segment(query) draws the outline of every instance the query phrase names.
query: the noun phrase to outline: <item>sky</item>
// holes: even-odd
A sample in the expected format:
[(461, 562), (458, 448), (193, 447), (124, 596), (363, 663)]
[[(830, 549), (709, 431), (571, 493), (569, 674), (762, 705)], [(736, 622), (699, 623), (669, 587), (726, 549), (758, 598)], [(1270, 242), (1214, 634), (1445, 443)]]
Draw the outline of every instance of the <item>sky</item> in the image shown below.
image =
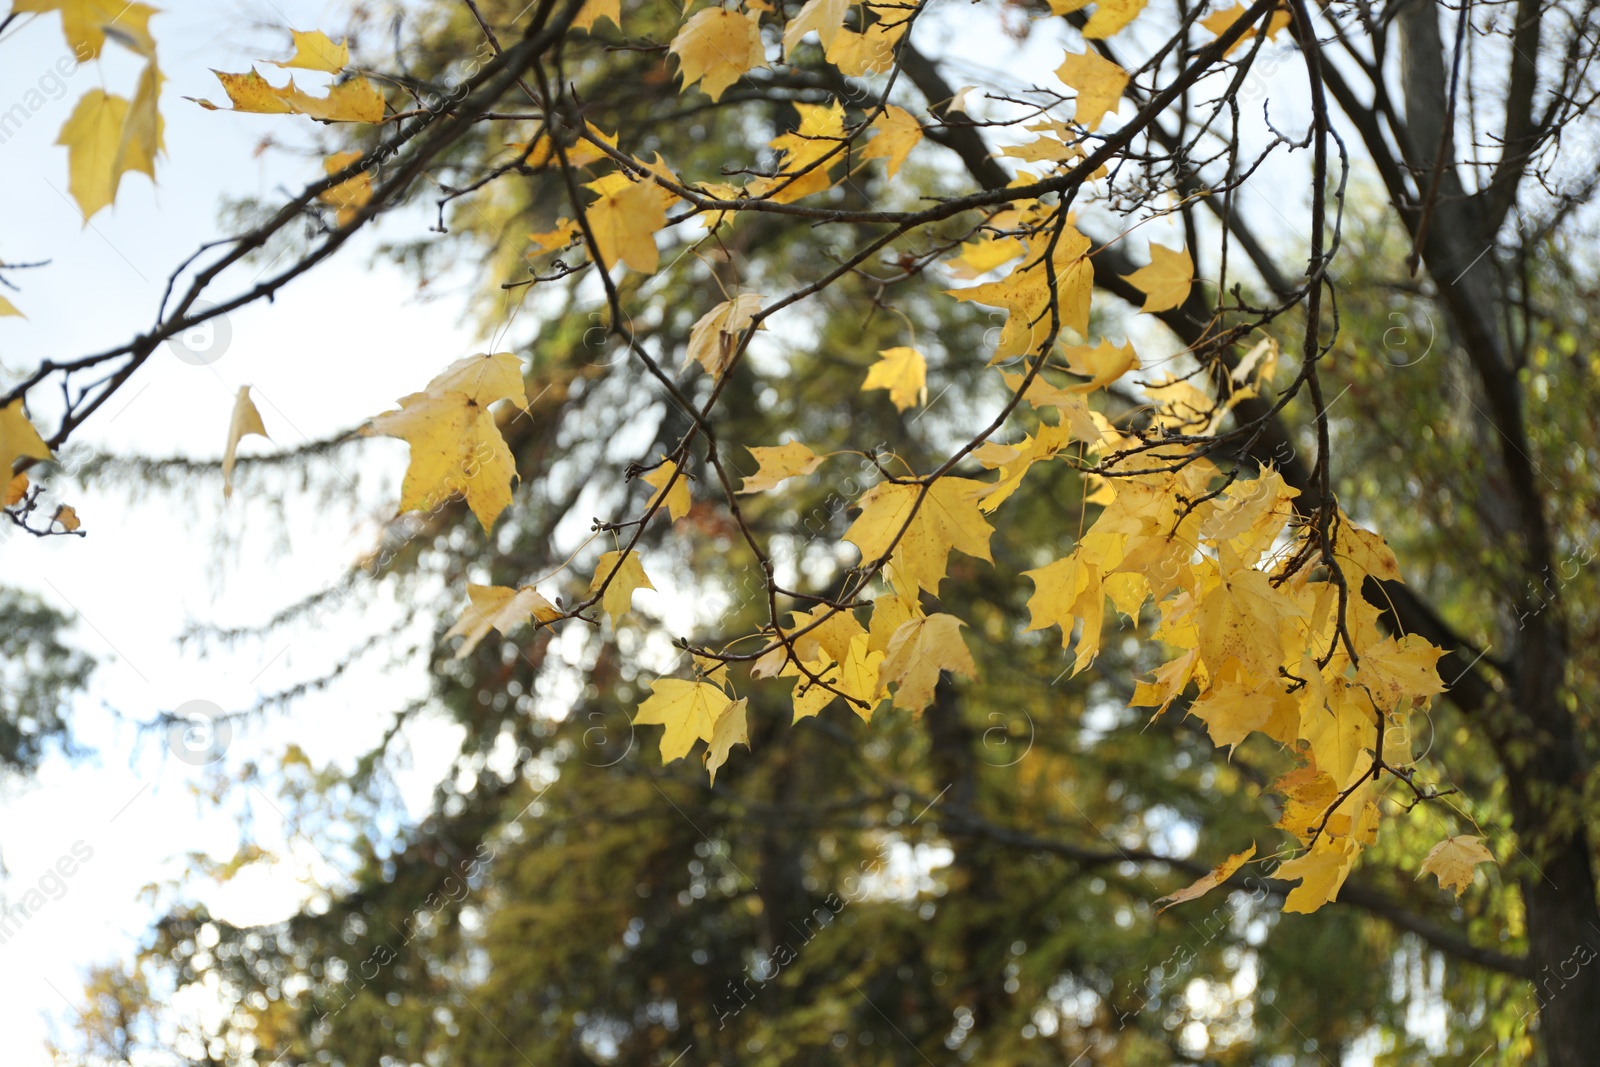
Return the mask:
[[(251, 806), (251, 838), (284, 860), (219, 886), (196, 882), (185, 891), (236, 924), (278, 920), (293, 911), (317, 885), (337, 885), (341, 877), (309, 842), (290, 834), (273, 795), (249, 788), (222, 810), (202, 796), (220, 774), (298, 743), (316, 760), (346, 758), (377, 739), (391, 711), (424, 686), (421, 663), (365, 671), (255, 726), (234, 731), (221, 760), (207, 764), (178, 755), (208, 745), (205, 737), (170, 738), (139, 726), (186, 705), (236, 710), (315, 672), (361, 628), (349, 613), (204, 657), (175, 640), (188, 623), (260, 624), (272, 610), (335, 582), (373, 543), (404, 467), (404, 443), (375, 440), (360, 447), (363, 479), (338, 505), (289, 499), (282, 514), (240, 492), (226, 504), (215, 481), (183, 496), (49, 479), (77, 509), (88, 537), (0, 540), (0, 575), (76, 618), (70, 638), (101, 664), (70, 718), (80, 757), (52, 754), (31, 779), (0, 781), (0, 892), (9, 907), (37, 889), (46, 902), (0, 944), (0, 1026), (8, 1065), (43, 1064), (43, 1039), (70, 1019), (86, 967), (132, 953), (154, 913), (143, 887), (171, 883), (193, 850), (226, 860), (239, 844), (238, 803)], [(28, 318), (0, 318), (0, 363), (8, 379), (42, 359), (79, 356), (123, 342), (153, 322), (167, 274), (199, 244), (228, 232), (218, 214), (224, 199), (280, 194), (321, 175), (314, 156), (257, 149), (264, 136), (292, 146), (315, 138), (310, 119), (208, 112), (183, 98), (223, 96), (209, 68), (244, 70), (252, 59), (287, 57), (288, 34), (271, 25), (338, 30), (338, 4), (279, 0), (266, 4), (168, 0), (150, 25), (168, 81), (161, 99), (167, 152), (154, 185), (137, 173), (125, 176), (116, 204), (85, 223), (67, 194), (67, 152), (53, 143), (79, 95), (94, 87), (131, 96), (137, 65), (115, 48), (57, 82), (46, 77), (71, 57), (55, 15), (21, 18), (0, 38), (0, 113), (18, 102), (45, 100), (0, 147), (0, 201), (8, 205), (0, 246), (5, 262), (50, 260), (48, 267), (9, 274), (21, 290), (6, 295)], [(236, 389), (248, 383), (272, 440), (247, 439), (243, 453), (288, 448), (346, 430), (423, 384), (453, 359), (485, 350), (448, 278), (419, 295), (415, 281), (373, 256), (377, 243), (422, 231), (415, 217), (381, 221), (275, 301), (231, 312), (217, 329), (185, 340), (203, 359), (185, 359), (172, 347), (160, 351), (73, 439), (113, 452), (215, 459), (222, 451)], [(421, 813), (451, 745), (435, 725), (415, 735), (414, 764), (397, 775), (409, 813)], [(223, 291), (237, 291), (267, 264), (224, 278)], [(320, 470), (335, 485), (343, 476), (337, 459)], [(29, 400), (48, 412), (48, 390)]]
[[(0, 580), (36, 592), (75, 619), (71, 638), (100, 662), (89, 691), (75, 702), (70, 722), (80, 755), (51, 754), (35, 777), (0, 781), (0, 902), (9, 907), (35, 891), (46, 903), (0, 943), (0, 1026), (9, 1065), (45, 1064), (42, 1041), (70, 1024), (86, 968), (132, 954), (195, 851), (225, 861), (247, 836), (280, 859), (221, 885), (189, 879), (181, 891), (235, 924), (269, 922), (291, 915), (317, 888), (339, 885), (338, 863), (291, 829), (270, 789), (237, 788), (221, 808), (206, 798), (221, 776), (300, 744), (314, 761), (346, 760), (374, 744), (395, 709), (427, 687), (421, 660), (361, 667), (328, 691), (306, 695), (285, 711), (232, 731), (213, 763), (194, 755), (210, 738), (149, 729), (159, 714), (196, 708), (240, 709), (322, 670), (376, 619), (399, 614), (382, 589), (348, 612), (204, 654), (176, 640), (189, 624), (259, 625), (276, 609), (339, 581), (393, 515), (406, 446), (378, 439), (318, 464), (318, 474), (342, 491), (332, 503), (307, 495), (264, 501), (243, 489), (226, 503), (215, 480), (181, 494), (49, 479), (84, 522), (87, 538), (0, 538)], [(22, 17), (0, 37), (0, 115), (19, 102), (44, 101), (0, 147), (0, 201), (11, 206), (0, 234), (0, 261), (50, 260), (48, 266), (9, 275), (21, 290), (5, 294), (28, 318), (0, 318), (0, 364), (7, 380), (44, 359), (72, 358), (123, 342), (153, 322), (168, 273), (201, 243), (229, 232), (219, 216), (225, 199), (280, 196), (321, 175), (314, 153), (260, 149), (267, 136), (279, 145), (308, 146), (318, 133), (310, 119), (206, 111), (184, 97), (223, 97), (210, 68), (244, 71), (251, 61), (288, 56), (287, 26), (339, 33), (341, 4), (294, 0), (168, 0), (151, 24), (168, 81), (162, 97), (167, 152), (154, 186), (141, 175), (126, 176), (116, 204), (85, 223), (67, 193), (67, 153), (53, 142), (80, 94), (97, 86), (131, 96), (138, 64), (119, 48), (57, 81), (50, 77), (70, 54), (55, 16)], [(161, 350), (73, 439), (108, 452), (215, 459), (222, 451), (236, 390), (248, 384), (272, 440), (246, 439), (246, 455), (324, 439), (388, 408), (457, 358), (486, 350), (486, 340), (466, 318), (465, 278), (434, 278), (426, 291), (375, 254), (380, 242), (417, 237), (429, 220), (402, 212), (371, 225), (336, 257), (267, 303), (236, 310), (210, 329)], [(454, 746), (450, 728), (423, 721), (407, 734), (410, 746), (395, 775), (406, 814), (420, 816)], [(1054, 67), (1060, 46), (1043, 33), (1025, 42), (960, 43), (1006, 69)], [(236, 292), (273, 265), (257, 262), (223, 276), (220, 292)], [(960, 37), (961, 27), (933, 25), (924, 47)], [(968, 63), (973, 82), (996, 78), (985, 63)], [(49, 413), (47, 389), (29, 401)]]

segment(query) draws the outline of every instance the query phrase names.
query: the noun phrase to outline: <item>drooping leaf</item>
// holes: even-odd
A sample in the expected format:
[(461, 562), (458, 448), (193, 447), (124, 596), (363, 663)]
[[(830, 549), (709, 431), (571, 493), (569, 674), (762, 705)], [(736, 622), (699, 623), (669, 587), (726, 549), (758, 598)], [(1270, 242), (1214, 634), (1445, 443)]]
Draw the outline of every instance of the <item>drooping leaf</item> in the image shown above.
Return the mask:
[(619, 625), (621, 617), (632, 609), (632, 595), (638, 589), (654, 589), (642, 566), (642, 561), (636, 551), (619, 551), (606, 552), (599, 558), (587, 595), (592, 597), (607, 579), (601, 605), (611, 619), (614, 630)]
[(911, 151), (923, 138), (922, 126), (914, 115), (894, 105), (887, 105), (883, 113), (874, 120), (870, 127), (876, 134), (861, 153), (861, 159), (882, 158), (886, 160), (887, 173), (891, 178), (897, 173)]
[(222, 464), (225, 498), (231, 497), (233, 489), (232, 476), (236, 461), (237, 448), (242, 438), (252, 434), (270, 439), (265, 429), (258, 411), (250, 397), (250, 386), (241, 386), (238, 391), (232, 413)]
[(748, 700), (741, 698), (729, 703), (718, 715), (713, 725), (704, 759), (712, 784), (714, 784), (716, 772), (726, 761), (733, 744), (744, 744), (748, 749), (749, 743), (746, 709)]
[(15, 0), (11, 6), (14, 13), (39, 13), (57, 11), (61, 13), (64, 34), (74, 54), (82, 60), (100, 57), (106, 38), (147, 57), (154, 55), (155, 44), (148, 27), (149, 18), (159, 10), (144, 3), (125, 0)]
[(976, 677), (977, 668), (960, 633), (963, 623), (953, 615), (942, 613), (909, 619), (902, 624), (891, 639), (879, 670), (881, 684), (895, 684), (893, 703), (897, 707), (919, 714), (931, 701), (942, 669), (969, 678)]
[(94, 88), (85, 93), (62, 128), (56, 143), (67, 147), (69, 156), (69, 189), (83, 216), (85, 226), (94, 214), (114, 201), (122, 171), (118, 170), (119, 149), (129, 104), (128, 99)]
[(713, 6), (702, 9), (687, 20), (668, 48), (679, 60), (683, 91), (697, 83), (713, 101), (717, 101), (726, 89), (751, 69), (766, 65), (757, 16)]
[(619, 262), (643, 274), (654, 274), (659, 262), (659, 254), (654, 236), (666, 223), (666, 212), (657, 187), (648, 182), (634, 181), (619, 172), (585, 186), (599, 194), (599, 199), (587, 206), (586, 213), (602, 260), (607, 269)]
[(20, 398), (0, 408), (0, 469), (9, 473), (14, 461), (20, 457), (28, 457), (38, 459), (51, 459), (53, 453), (29, 420), (23, 410), (23, 402)]
[[(372, 194), (372, 174), (368, 171), (364, 171), (319, 194), (318, 200), (337, 209), (336, 222), (342, 227), (350, 224), (363, 206), (370, 202)], [(362, 158), (363, 153), (356, 150), (332, 154), (324, 160), (324, 171), (330, 176), (341, 172)]]
[(465, 640), (454, 656), (458, 659), (466, 658), (492, 628), (507, 636), (512, 630), (525, 624), (530, 618), (541, 624), (560, 617), (561, 612), (531, 585), (517, 588), (468, 584), (469, 603), (453, 626), (445, 634), (446, 639), (463, 635)]
[(926, 358), (912, 347), (899, 346), (880, 351), (879, 361), (869, 368), (867, 377), (862, 386), (862, 390), (887, 389), (892, 403), (901, 411), (926, 402)]
[(1484, 845), (1480, 837), (1471, 835), (1451, 836), (1436, 844), (1425, 857), (1421, 865), (1418, 877), (1431, 873), (1436, 877), (1441, 888), (1453, 889), (1457, 898), (1471, 886), (1477, 864), (1495, 863), (1495, 857)]
[(643, 480), (657, 490), (647, 502), (647, 508), (653, 508), (660, 502), (664, 502), (665, 509), (674, 523), (688, 513), (692, 503), (687, 477), (678, 473), (678, 466), (676, 462), (663, 457), (663, 462), (654, 470), (643, 476)]
[(744, 293), (718, 305), (699, 319), (692, 327), (685, 363), (697, 362), (714, 377), (721, 377), (734, 355), (739, 334), (749, 327), (751, 320), (760, 311), (763, 298), (760, 294)]
[(1194, 280), (1194, 264), (1187, 249), (1174, 250), (1152, 243), (1150, 247), (1151, 263), (1126, 276), (1125, 280), (1147, 295), (1141, 310), (1147, 313), (1155, 313), (1179, 307), (1186, 301)]
[(1158, 914), (1175, 905), (1199, 898), (1225, 882), (1241, 867), (1256, 855), (1256, 847), (1254, 843), (1244, 852), (1232, 855), (1187, 887), (1156, 900)]
[(726, 709), (734, 702), (720, 686), (709, 682), (661, 679), (651, 683), (652, 696), (642, 702), (634, 719), (635, 725), (662, 725), (666, 727), (660, 743), (662, 762), (666, 763), (687, 755), (696, 740), (713, 741), (716, 723)]
[(1105, 114), (1116, 110), (1129, 79), (1128, 72), (1116, 63), (1104, 58), (1092, 50), (1081, 53), (1068, 52), (1055, 73), (1063, 83), (1077, 91), (1076, 111), (1073, 119), (1091, 132), (1097, 129)]

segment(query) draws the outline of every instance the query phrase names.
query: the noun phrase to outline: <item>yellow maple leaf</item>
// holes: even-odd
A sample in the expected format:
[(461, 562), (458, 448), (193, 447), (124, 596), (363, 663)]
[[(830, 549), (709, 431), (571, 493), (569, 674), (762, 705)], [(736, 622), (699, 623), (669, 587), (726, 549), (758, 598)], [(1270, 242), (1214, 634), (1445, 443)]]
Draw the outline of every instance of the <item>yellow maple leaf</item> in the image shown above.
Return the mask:
[(621, 0), (584, 0), (583, 6), (579, 10), (573, 20), (573, 28), (591, 30), (596, 21), (601, 18), (607, 18), (620, 30)]
[(887, 105), (883, 113), (876, 118), (869, 128), (877, 133), (861, 153), (861, 159), (883, 158), (887, 161), (886, 170), (888, 177), (894, 176), (911, 151), (923, 139), (923, 131), (920, 123), (914, 115), (894, 105)]
[(1174, 250), (1152, 243), (1150, 247), (1151, 263), (1123, 278), (1147, 296), (1141, 310), (1147, 313), (1155, 313), (1179, 307), (1186, 301), (1194, 280), (1193, 262), (1187, 249)]
[(787, 59), (807, 33), (815, 31), (825, 49), (830, 45), (841, 30), (851, 0), (807, 0), (794, 17), (788, 21), (783, 33), (784, 58)]
[(1153, 671), (1154, 680), (1150, 682), (1140, 681), (1136, 683), (1135, 691), (1129, 702), (1130, 706), (1143, 707), (1156, 707), (1152, 720), (1164, 713), (1186, 688), (1194, 674), (1198, 654), (1196, 649), (1189, 650)]
[(763, 298), (760, 294), (744, 293), (719, 304), (700, 318), (692, 327), (684, 365), (697, 361), (708, 373), (720, 378), (727, 368), (736, 350), (738, 335), (749, 327), (751, 321), (760, 310)]
[(1225, 860), (1189, 886), (1166, 896), (1160, 898), (1156, 901), (1158, 914), (1171, 906), (1199, 898), (1228, 880), (1234, 873), (1256, 854), (1256, 847), (1253, 843), (1245, 852), (1231, 855)]
[(555, 228), (549, 232), (528, 234), (529, 238), (543, 253), (566, 248), (581, 236), (581, 229), (575, 221), (563, 217), (558, 219)]
[(511, 500), (510, 482), (516, 477), (515, 464), (488, 406), (500, 399), (522, 400), (525, 396), (517, 358), (509, 353), (460, 359), (429, 383), (426, 391), (401, 398), (400, 409), (373, 418), (361, 432), (401, 438), (411, 445), (411, 460), (403, 482), (400, 510), (434, 510), (457, 493), (462, 495), (486, 531)]
[(620, 262), (643, 274), (654, 274), (659, 262), (659, 254), (654, 236), (666, 223), (666, 213), (657, 186), (650, 182), (634, 182), (620, 172), (585, 186), (599, 194), (599, 199), (585, 208), (603, 266), (609, 268)]
[(926, 358), (912, 347), (899, 346), (879, 352), (879, 361), (869, 368), (867, 377), (862, 386), (862, 390), (888, 389), (892, 403), (901, 411), (926, 402)]
[[(507, 146), (524, 154), (524, 165), (537, 170), (561, 159), (548, 129), (541, 129), (531, 150), (528, 143), (519, 141), (507, 142)], [(573, 167), (586, 166), (609, 158), (603, 150), (587, 138), (578, 138), (565, 149), (566, 163)], [(617, 148), (618, 135), (614, 133), (608, 135), (590, 123), (585, 122), (586, 132), (611, 148)]]
[(920, 607), (915, 599), (902, 596), (897, 593), (890, 593), (874, 599), (868, 634), (868, 649), (872, 651), (886, 651), (890, 641), (901, 625), (909, 619), (922, 614)]
[(1065, 61), (1056, 69), (1056, 75), (1063, 83), (1077, 91), (1076, 107), (1074, 120), (1090, 132), (1096, 130), (1107, 112), (1115, 112), (1129, 79), (1129, 73), (1118, 64), (1108, 60), (1091, 50), (1083, 53), (1066, 53)]
[(772, 489), (788, 478), (810, 474), (823, 462), (824, 458), (816, 455), (808, 446), (798, 442), (790, 442), (777, 446), (752, 446), (747, 449), (758, 464), (756, 474), (745, 477), (739, 493), (748, 494)]
[[(1102, 39), (1112, 36), (1128, 25), (1142, 12), (1149, 0), (1099, 0), (1095, 11), (1081, 31), (1084, 37), (1090, 39)], [(1060, 15), (1086, 7), (1089, 0), (1050, 0), (1052, 9)]]
[(225, 498), (230, 497), (233, 490), (232, 475), (236, 462), (237, 447), (244, 436), (253, 434), (271, 439), (266, 432), (259, 413), (249, 395), (249, 386), (241, 386), (238, 391), (231, 418), (222, 464)]
[(27, 318), (5, 296), (0, 296), (0, 317), (14, 317)]
[(696, 740), (712, 741), (715, 736), (715, 726), (724, 711), (734, 702), (720, 686), (709, 682), (662, 679), (651, 683), (652, 695), (641, 703), (634, 721), (635, 725), (662, 725), (666, 727), (660, 743), (663, 764), (688, 755)]
[(27, 492), (29, 485), (29, 479), (25, 473), (20, 473), (11, 477), (4, 494), (4, 507), (10, 507), (20, 502)]
[(749, 70), (766, 65), (757, 15), (740, 13), (719, 7), (708, 7), (688, 18), (669, 46), (669, 50), (679, 59), (683, 91), (698, 82), (712, 101), (717, 101), (725, 90)]
[(468, 584), (469, 605), (444, 637), (465, 636), (465, 640), (454, 656), (458, 659), (466, 658), (492, 628), (508, 636), (512, 630), (524, 624), (531, 618), (540, 624), (559, 618), (562, 613), (531, 585), (517, 588)]
[(1064, 352), (1069, 371), (1090, 378), (1088, 382), (1070, 386), (1067, 391), (1083, 393), (1095, 391), (1112, 383), (1129, 371), (1141, 369), (1142, 365), (1130, 341), (1118, 347), (1103, 338), (1097, 347), (1075, 346), (1066, 348)]
[[(318, 195), (318, 200), (337, 208), (336, 221), (341, 228), (354, 220), (360, 208), (370, 202), (372, 191), (371, 172), (364, 171)], [(324, 172), (331, 176), (344, 170), (362, 158), (363, 153), (355, 150), (332, 154), (324, 160)]]
[(1025, 252), (1025, 247), (1015, 236), (997, 237), (985, 235), (963, 244), (961, 254), (943, 263), (952, 277), (963, 279), (973, 279), (1001, 266)]
[(128, 99), (94, 88), (85, 93), (62, 128), (56, 143), (67, 147), (69, 154), (69, 189), (81, 212), (86, 226), (90, 217), (114, 200), (122, 172), (117, 169), (119, 149), (129, 104)]
[(1029, 631), (1057, 626), (1061, 627), (1063, 650), (1071, 644), (1075, 620), (1084, 622), (1072, 674), (1079, 673), (1089, 665), (1098, 652), (1104, 612), (1104, 593), (1100, 566), (1081, 549), (1044, 567), (1022, 572), (1035, 584), (1035, 591), (1026, 604), (1030, 612)]
[(1380, 709), (1387, 711), (1397, 707), (1405, 700), (1422, 699), (1444, 692), (1445, 688), (1435, 666), (1444, 653), (1420, 636), (1412, 634), (1398, 640), (1390, 638), (1361, 650), (1360, 661), (1356, 677), (1358, 683), (1366, 686)]
[(81, 523), (76, 511), (71, 505), (62, 504), (57, 507), (52, 515), (52, 523), (59, 523), (67, 532), (74, 532), (80, 529)]
[(923, 499), (921, 485), (882, 482), (868, 490), (857, 502), (862, 511), (843, 536), (861, 551), (863, 566), (870, 566), (892, 550), (890, 564), (907, 583), (934, 593), (946, 573), (948, 554), (953, 549), (992, 563), (988, 542), (993, 530), (978, 507), (978, 498), (990, 488), (987, 484), (964, 478), (944, 477), (934, 482)]
[(724, 764), (733, 744), (743, 744), (749, 748), (746, 697), (729, 703), (718, 715), (713, 725), (704, 759), (712, 785), (714, 783), (716, 771)]
[(1325, 835), (1319, 839), (1310, 851), (1280, 864), (1273, 873), (1274, 877), (1284, 880), (1297, 880), (1302, 883), (1288, 894), (1283, 909), (1287, 913), (1313, 913), (1326, 903), (1335, 900), (1361, 849), (1357, 843), (1348, 839), (1334, 840)]
[(1430, 873), (1436, 876), (1441, 888), (1454, 889), (1457, 899), (1472, 884), (1476, 866), (1483, 863), (1495, 863), (1495, 857), (1484, 845), (1480, 837), (1472, 835), (1451, 836), (1436, 844), (1425, 857), (1420, 867), (1418, 878)]
[[(886, 694), (880, 680), (880, 668), (885, 656), (885, 651), (870, 649), (869, 637), (852, 618), (845, 616), (849, 622), (838, 627), (832, 637), (810, 640), (822, 628), (796, 640), (796, 651), (804, 650), (805, 672), (791, 660), (785, 664), (780, 674), (800, 679), (793, 690), (794, 722), (814, 716), (842, 694), (851, 710), (865, 721), (869, 721), (875, 709)], [(799, 625), (810, 616), (797, 614), (795, 621)], [(842, 643), (832, 638), (847, 637)]]
[(1287, 594), (1273, 585), (1265, 573), (1249, 568), (1237, 568), (1228, 572), (1202, 596), (1197, 613), (1201, 655), (1208, 669), (1217, 675), (1231, 659), (1256, 678), (1276, 677), (1278, 667), (1285, 659), (1280, 635), (1287, 621), (1304, 614)]
[(57, 11), (61, 13), (64, 34), (75, 55), (80, 61), (99, 57), (107, 37), (141, 55), (150, 56), (154, 53), (155, 45), (148, 28), (149, 18), (159, 10), (144, 3), (121, 0), (15, 0), (11, 7), (14, 13), (39, 13)]
[(290, 60), (279, 62), (273, 60), (272, 65), (282, 68), (298, 68), (337, 74), (349, 63), (349, 51), (346, 42), (342, 40), (336, 44), (325, 34), (320, 31), (304, 31), (290, 30), (295, 51)]
[(0, 408), (0, 470), (9, 472), (15, 460), (20, 457), (28, 457), (36, 459), (52, 459), (52, 452), (24, 413), (23, 402), (20, 398)]
[(840, 29), (825, 51), (825, 58), (848, 77), (862, 77), (887, 71), (894, 63), (894, 48), (908, 27), (910, 20), (892, 14), (885, 18), (881, 17), (862, 32)]
[[(1231, 7), (1215, 11), (1198, 23), (1215, 35), (1220, 36), (1233, 26), (1237, 20), (1245, 15), (1246, 9), (1242, 3), (1235, 2)], [(1273, 12), (1269, 20), (1267, 36), (1270, 40), (1292, 22), (1292, 12), (1286, 7), (1280, 7)], [(1257, 30), (1253, 25), (1231, 44), (1225, 54), (1231, 55), (1233, 51), (1257, 35)]]
[(970, 678), (976, 677), (976, 666), (960, 634), (961, 620), (948, 613), (908, 619), (893, 635), (879, 669), (880, 685), (895, 684), (894, 706), (919, 714), (932, 701), (941, 669)]
[(671, 520), (675, 522), (687, 514), (691, 506), (691, 498), (686, 475), (679, 475), (677, 462), (663, 457), (663, 462), (654, 470), (643, 476), (643, 481), (657, 489), (647, 503), (647, 510), (663, 501)]
[(606, 588), (602, 598), (602, 607), (610, 617), (614, 629), (619, 625), (621, 617), (631, 609), (633, 593), (638, 589), (655, 589), (642, 568), (642, 562), (637, 552), (612, 551), (604, 554), (599, 558), (586, 596), (593, 596), (604, 582)]
[(1280, 735), (1278, 739), (1286, 743), (1294, 739), (1300, 723), (1296, 699), (1285, 692), (1276, 678), (1267, 678), (1254, 685), (1230, 678), (1220, 680), (1198, 698), (1190, 708), (1190, 714), (1204, 721), (1214, 745), (1232, 750), (1254, 731)]

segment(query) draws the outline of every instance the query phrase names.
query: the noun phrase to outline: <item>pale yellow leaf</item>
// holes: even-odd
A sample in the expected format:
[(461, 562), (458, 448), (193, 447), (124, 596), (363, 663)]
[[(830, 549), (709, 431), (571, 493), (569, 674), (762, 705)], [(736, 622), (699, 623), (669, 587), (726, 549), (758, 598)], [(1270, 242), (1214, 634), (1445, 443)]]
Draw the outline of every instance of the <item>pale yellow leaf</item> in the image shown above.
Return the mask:
[(619, 625), (621, 617), (631, 609), (633, 593), (638, 589), (655, 589), (642, 568), (642, 562), (637, 552), (611, 551), (599, 557), (587, 595), (592, 597), (603, 583), (607, 583), (602, 599), (602, 607), (610, 617), (614, 629)]
[(926, 359), (920, 352), (910, 347), (901, 346), (879, 351), (879, 361), (870, 368), (861, 390), (887, 389), (892, 403), (901, 411), (926, 402)]
[(117, 43), (147, 57), (154, 55), (155, 45), (148, 28), (149, 18), (159, 10), (144, 3), (124, 0), (14, 0), (11, 9), (13, 13), (39, 13), (57, 11), (61, 13), (64, 34), (74, 54), (81, 61), (99, 57), (105, 41), (108, 37)]
[(295, 53), (289, 60), (271, 64), (281, 68), (298, 68), (337, 74), (349, 63), (348, 45), (342, 40), (336, 44), (325, 34), (320, 31), (291, 31)]
[(659, 252), (653, 235), (666, 225), (666, 213), (657, 186), (650, 182), (635, 182), (618, 173), (585, 186), (600, 194), (598, 200), (587, 206), (587, 215), (604, 267), (609, 268), (620, 262), (643, 274), (654, 274), (659, 262)]
[(1124, 278), (1147, 296), (1141, 310), (1147, 313), (1155, 313), (1179, 307), (1186, 301), (1194, 280), (1194, 264), (1187, 249), (1174, 250), (1152, 243), (1150, 247), (1151, 263)]
[(950, 614), (936, 614), (929, 616), (912, 618), (903, 623), (891, 639), (879, 670), (881, 685), (895, 684), (894, 706), (919, 714), (931, 702), (942, 669), (971, 679), (977, 675), (976, 666), (960, 634), (961, 620)]
[(1427, 874), (1435, 875), (1441, 888), (1453, 889), (1457, 898), (1472, 884), (1476, 866), (1483, 863), (1495, 863), (1495, 858), (1478, 836), (1462, 835), (1447, 838), (1434, 846), (1422, 861), (1418, 877)]
[(249, 395), (250, 386), (241, 386), (238, 391), (232, 413), (222, 464), (225, 498), (230, 497), (233, 490), (232, 475), (236, 462), (237, 449), (242, 437), (253, 434), (271, 439), (266, 432), (259, 413)]
[(636, 725), (662, 725), (666, 727), (660, 745), (663, 764), (688, 754), (696, 740), (713, 741), (716, 722), (733, 701), (720, 686), (708, 682), (662, 679), (651, 683), (652, 695), (641, 704), (634, 721)]
[(691, 508), (691, 499), (687, 476), (679, 474), (676, 462), (663, 457), (663, 462), (654, 470), (643, 476), (643, 481), (657, 489), (647, 504), (647, 509), (655, 507), (658, 502), (664, 502), (665, 509), (674, 522), (686, 515)]
[(729, 703), (718, 715), (714, 722), (704, 759), (712, 785), (718, 769), (724, 764), (733, 744), (744, 744), (748, 749), (749, 743), (747, 720), (747, 699), (741, 698)]
[(454, 656), (458, 659), (466, 658), (492, 628), (507, 636), (514, 629), (526, 623), (531, 618), (540, 624), (559, 618), (562, 613), (531, 585), (517, 588), (468, 584), (469, 605), (444, 637), (465, 636), (465, 640)]
[(745, 494), (760, 492), (774, 488), (788, 478), (810, 474), (823, 462), (824, 457), (817, 456), (810, 448), (800, 442), (789, 442), (778, 446), (752, 446), (747, 448), (758, 465), (757, 473), (745, 478), (740, 493)]
[(713, 377), (722, 377), (737, 349), (738, 335), (749, 327), (752, 319), (760, 311), (763, 298), (760, 294), (744, 293), (718, 305), (701, 317), (692, 327), (684, 366), (697, 361)]
[(43, 459), (52, 459), (52, 452), (24, 413), (23, 400), (19, 398), (0, 408), (0, 470), (9, 472), (15, 460), (20, 457)]
[(1232, 855), (1189, 886), (1169, 895), (1161, 897), (1156, 901), (1158, 914), (1171, 906), (1199, 898), (1225, 882), (1241, 867), (1256, 855), (1256, 847), (1254, 843), (1244, 852)]
[(988, 541), (993, 531), (979, 507), (978, 499), (991, 488), (986, 483), (946, 476), (933, 483), (924, 499), (920, 485), (883, 482), (870, 488), (857, 502), (862, 511), (843, 536), (861, 551), (863, 566), (869, 566), (891, 551), (890, 564), (907, 583), (934, 593), (946, 574), (948, 554), (953, 549), (992, 563)]
[(707, 7), (687, 20), (668, 48), (679, 59), (683, 91), (698, 82), (703, 91), (714, 101), (746, 72), (766, 65), (757, 16), (732, 11), (719, 7)]
[(1076, 109), (1074, 120), (1091, 132), (1097, 129), (1105, 114), (1116, 110), (1129, 79), (1129, 73), (1119, 65), (1091, 50), (1080, 54), (1068, 52), (1063, 63), (1057, 68), (1056, 75), (1063, 83), (1077, 91)]
[(923, 131), (920, 123), (914, 115), (894, 105), (887, 105), (884, 111), (869, 127), (877, 133), (861, 153), (861, 159), (884, 158), (887, 162), (887, 173), (891, 178), (895, 175), (911, 151), (923, 138)]
[(56, 143), (68, 147), (69, 189), (83, 216), (84, 224), (98, 211), (113, 202), (120, 180), (118, 158), (129, 101), (93, 87), (80, 98), (71, 115), (61, 130)]

